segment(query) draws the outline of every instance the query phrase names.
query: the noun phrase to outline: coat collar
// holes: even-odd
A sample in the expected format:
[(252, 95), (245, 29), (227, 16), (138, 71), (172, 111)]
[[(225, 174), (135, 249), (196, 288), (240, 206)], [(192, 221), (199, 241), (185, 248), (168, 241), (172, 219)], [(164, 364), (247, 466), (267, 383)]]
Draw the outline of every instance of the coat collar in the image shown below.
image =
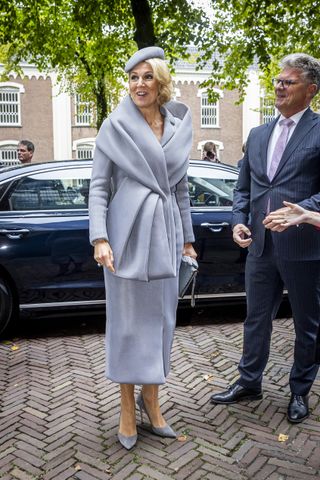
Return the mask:
[[(192, 143), (192, 123), (189, 109), (183, 104), (176, 102), (170, 102), (165, 105), (166, 114), (165, 121), (165, 130), (161, 144), (152, 131), (139, 110), (128, 95), (122, 101), (103, 124), (96, 139), (96, 145), (131, 178), (144, 185), (164, 198), (170, 194), (170, 185), (176, 185), (187, 171), (190, 150)], [(170, 172), (167, 171), (167, 159), (170, 159), (173, 166)], [(177, 116), (177, 121), (173, 118)]]
[(176, 130), (176, 121), (174, 117), (168, 109), (163, 106), (159, 109), (164, 117), (164, 126), (163, 135), (161, 141), (161, 146), (164, 147), (170, 140), (174, 134)]

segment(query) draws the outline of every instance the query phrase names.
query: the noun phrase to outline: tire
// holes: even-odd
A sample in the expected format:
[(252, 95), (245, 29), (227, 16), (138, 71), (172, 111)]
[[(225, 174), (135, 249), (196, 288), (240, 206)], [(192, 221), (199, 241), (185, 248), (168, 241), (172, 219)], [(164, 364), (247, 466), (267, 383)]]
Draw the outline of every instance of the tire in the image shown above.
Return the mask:
[(9, 283), (4, 277), (0, 277), (0, 335), (6, 329), (7, 329), (10, 323), (15, 319), (16, 315), (16, 309), (14, 303), (14, 295)]
[(193, 309), (190, 307), (179, 307), (177, 311), (177, 325), (180, 326), (187, 326), (191, 324), (192, 315), (193, 313)]

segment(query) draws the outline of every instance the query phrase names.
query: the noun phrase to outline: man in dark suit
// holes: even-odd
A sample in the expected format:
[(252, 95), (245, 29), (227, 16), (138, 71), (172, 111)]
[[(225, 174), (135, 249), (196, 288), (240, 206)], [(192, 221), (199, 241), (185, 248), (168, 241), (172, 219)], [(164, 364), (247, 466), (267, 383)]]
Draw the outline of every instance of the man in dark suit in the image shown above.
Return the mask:
[(293, 313), (295, 332), (294, 360), (289, 379), (291, 394), (287, 415), (289, 422), (298, 423), (309, 416), (308, 395), (319, 368), (315, 363), (316, 338), (320, 320), (320, 234), (313, 225), (286, 226), (281, 234), (265, 228), (263, 221), (268, 214), (283, 207), (283, 200), (298, 204), (306, 209), (320, 211), (320, 116), (314, 113), (308, 106), (320, 87), (320, 62), (306, 54), (291, 54), (282, 60), (280, 73), (274, 81), (276, 99), (275, 104), (281, 115), (272, 122), (253, 129), (248, 138), (246, 151), (234, 197), (233, 226), (233, 240), (243, 248), (249, 247), (246, 270), (247, 317), (244, 324), (243, 354), (239, 366), (240, 377), (227, 391), (212, 395), (211, 403), (228, 404), (244, 400), (254, 400), (262, 398), (262, 382), (263, 372), (268, 360), (273, 320), (281, 302), (284, 284), (287, 289)]

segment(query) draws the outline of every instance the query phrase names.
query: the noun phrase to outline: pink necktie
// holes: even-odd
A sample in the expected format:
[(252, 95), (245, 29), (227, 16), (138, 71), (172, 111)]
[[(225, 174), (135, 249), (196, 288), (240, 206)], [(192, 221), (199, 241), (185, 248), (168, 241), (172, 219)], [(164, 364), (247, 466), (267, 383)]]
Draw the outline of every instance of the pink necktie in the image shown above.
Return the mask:
[(288, 140), (288, 137), (291, 126), (295, 123), (292, 119), (286, 118), (279, 121), (279, 124), (282, 128), (281, 132), (277, 140), (272, 156), (271, 161), (268, 172), (268, 176), (271, 181), (275, 174), (278, 167), (284, 151)]

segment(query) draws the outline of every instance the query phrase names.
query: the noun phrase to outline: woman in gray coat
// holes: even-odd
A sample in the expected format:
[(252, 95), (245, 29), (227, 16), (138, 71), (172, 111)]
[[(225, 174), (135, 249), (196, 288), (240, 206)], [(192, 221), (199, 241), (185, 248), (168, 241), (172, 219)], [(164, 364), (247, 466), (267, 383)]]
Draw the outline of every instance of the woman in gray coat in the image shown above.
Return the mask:
[(124, 70), (129, 73), (129, 93), (102, 125), (96, 140), (89, 200), (90, 240), (94, 247), (94, 259), (104, 267), (106, 290), (107, 319), (106, 340), (106, 374), (109, 379), (120, 384), (121, 398), (121, 410), (118, 440), (127, 449), (133, 448), (137, 440), (135, 412), (134, 385), (143, 385), (137, 400), (140, 411), (145, 411), (150, 421), (153, 433), (161, 436), (176, 437), (175, 432), (166, 423), (160, 411), (158, 396), (159, 385), (164, 384), (170, 368), (170, 353), (173, 339), (178, 299), (178, 274), (182, 253), (195, 258), (196, 254), (191, 244), (194, 240), (190, 212), (187, 176), (188, 160), (192, 142), (191, 119), (189, 109), (181, 103), (170, 101), (173, 89), (170, 74), (164, 59), (164, 51), (158, 47), (149, 47), (138, 51), (131, 57)]

